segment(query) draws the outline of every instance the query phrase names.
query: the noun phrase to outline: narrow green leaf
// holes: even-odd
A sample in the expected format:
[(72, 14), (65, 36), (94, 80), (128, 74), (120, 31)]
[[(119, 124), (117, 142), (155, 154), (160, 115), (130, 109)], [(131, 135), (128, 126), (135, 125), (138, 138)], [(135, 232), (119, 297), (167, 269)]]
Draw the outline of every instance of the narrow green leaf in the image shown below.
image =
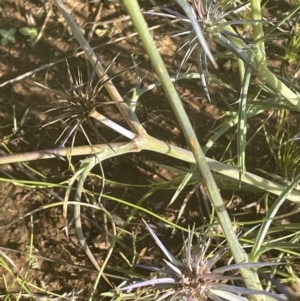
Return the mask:
[(246, 145), (247, 123), (247, 106), (248, 90), (249, 88), (252, 69), (251, 67), (255, 59), (254, 55), (250, 55), (249, 64), (245, 64), (245, 70), (243, 78), (241, 85), (240, 97), (239, 102), (238, 119), (237, 144), (238, 168), (240, 169), (240, 181), (246, 169), (245, 164), (245, 151)]

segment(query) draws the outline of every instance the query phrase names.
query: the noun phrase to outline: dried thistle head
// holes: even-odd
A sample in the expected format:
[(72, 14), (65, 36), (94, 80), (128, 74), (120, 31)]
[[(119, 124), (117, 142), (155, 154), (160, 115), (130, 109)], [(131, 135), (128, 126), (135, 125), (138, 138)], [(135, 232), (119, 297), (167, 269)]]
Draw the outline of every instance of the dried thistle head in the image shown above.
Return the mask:
[[(59, 101), (57, 105), (45, 112), (47, 113), (54, 112), (59, 112), (59, 115), (57, 116), (51, 121), (44, 125), (44, 127), (61, 121), (66, 124), (65, 128), (58, 138), (57, 140), (62, 139), (62, 140), (58, 147), (55, 149), (54, 154), (57, 155), (58, 150), (63, 147), (72, 135), (72, 146), (79, 128), (83, 133), (88, 143), (91, 144), (90, 140), (83, 126), (85, 122), (98, 138), (99, 137), (107, 143), (94, 126), (90, 118), (91, 113), (104, 103), (96, 100), (100, 95), (102, 89), (107, 80), (104, 80), (104, 74), (101, 78), (97, 79), (96, 71), (94, 67), (87, 82), (83, 82), (83, 77), (81, 72), (78, 67), (77, 75), (72, 75), (68, 61), (66, 61), (67, 67), (69, 87), (68, 89), (64, 87), (64, 92), (53, 90), (59, 96)], [(111, 63), (105, 72), (111, 67)], [(105, 104), (109, 104), (109, 102), (105, 102)], [(46, 88), (48, 87), (42, 86), (42, 87)]]
[[(208, 300), (221, 301), (229, 300), (245, 301), (249, 299), (241, 295), (248, 294), (264, 294), (280, 300), (285, 300), (273, 293), (250, 289), (241, 286), (242, 278), (238, 276), (230, 275), (226, 275), (225, 272), (238, 269), (242, 267), (248, 267), (246, 268), (274, 265), (274, 263), (255, 263), (233, 264), (221, 267), (216, 267), (216, 263), (222, 258), (227, 248), (223, 247), (219, 249), (210, 257), (207, 252), (211, 242), (211, 238), (206, 238), (194, 245), (192, 243), (194, 232), (194, 228), (188, 232), (188, 236), (183, 245), (183, 259), (179, 260), (170, 253), (162, 243), (147, 223), (145, 223), (148, 230), (161, 250), (167, 258), (161, 265), (162, 267), (143, 265), (136, 265), (139, 267), (156, 273), (155, 278), (143, 281), (135, 281), (134, 283), (121, 286), (118, 288), (125, 300), (126, 296), (123, 292), (127, 292), (132, 295), (134, 290), (139, 290), (139, 295), (141, 299), (141, 292), (143, 289), (143, 295), (147, 300), (200, 301)], [(123, 300), (121, 296), (119, 300)]]
[[(223, 42), (227, 41), (226, 36), (230, 35), (230, 36), (234, 35), (235, 38), (244, 39), (236, 33), (229, 32), (224, 29), (227, 25), (250, 23), (254, 21), (248, 20), (235, 20), (227, 21), (225, 18), (246, 4), (243, 4), (237, 7), (233, 7), (230, 2), (225, 5), (222, 5), (221, 1), (207, 0), (188, 0), (192, 8), (193, 17), (197, 22), (206, 40), (205, 42), (210, 46), (212, 41), (219, 43), (223, 40)], [(180, 41), (177, 51), (182, 49), (188, 45), (188, 53), (195, 48), (204, 48), (205, 46), (202, 42), (198, 40), (194, 27), (190, 19), (191, 15), (187, 17), (176, 11), (160, 5), (161, 10), (166, 12), (164, 16), (172, 18), (176, 18), (180, 21), (182, 28), (173, 33), (174, 36), (185, 36), (182, 41)], [(238, 55), (238, 51), (234, 54)], [(225, 48), (228, 48), (225, 43)], [(234, 49), (227, 49), (231, 51)], [(230, 42), (229, 45), (233, 45)]]
[[(207, 82), (208, 68), (207, 63), (208, 57), (217, 69), (217, 67), (210, 50), (214, 43), (221, 45), (227, 50), (243, 60), (246, 64), (251, 65), (251, 62), (248, 56), (247, 49), (241, 49), (236, 47), (230, 40), (231, 36), (237, 39), (244, 39), (230, 30), (230, 32), (224, 28), (228, 25), (248, 23), (253, 21), (241, 20), (235, 20), (227, 21), (226, 18), (232, 13), (246, 4), (244, 4), (238, 7), (233, 7), (230, 2), (223, 6), (221, 1), (207, 0), (189, 0), (190, 8), (190, 14), (186, 16), (179, 12), (164, 6), (159, 6), (162, 12), (161, 13), (149, 12), (152, 14), (162, 15), (166, 17), (178, 19), (181, 28), (171, 33), (173, 37), (176, 36), (182, 36), (182, 38), (179, 42), (175, 53), (178, 53), (180, 50), (187, 49), (179, 67), (178, 74), (183, 66), (195, 50), (197, 54), (198, 68), (201, 77), (201, 81), (208, 99), (210, 100), (210, 96), (207, 87)], [(181, 0), (177, 0), (178, 3), (182, 2)], [(219, 52), (218, 57), (222, 56)]]

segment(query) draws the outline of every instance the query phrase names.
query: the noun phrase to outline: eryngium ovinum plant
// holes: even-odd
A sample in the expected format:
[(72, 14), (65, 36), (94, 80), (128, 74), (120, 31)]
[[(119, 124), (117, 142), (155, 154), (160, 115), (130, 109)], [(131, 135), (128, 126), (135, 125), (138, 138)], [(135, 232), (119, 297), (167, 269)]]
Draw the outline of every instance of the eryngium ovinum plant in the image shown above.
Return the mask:
[[(254, 22), (251, 20), (226, 20), (231, 14), (245, 6), (245, 3), (237, 7), (232, 5), (232, 0), (223, 6), (222, 1), (206, 0), (189, 0), (191, 7), (190, 14), (186, 16), (177, 11), (165, 6), (159, 6), (161, 12), (153, 11), (148, 12), (148, 14), (159, 15), (178, 20), (176, 24), (180, 29), (170, 33), (173, 37), (178, 36), (184, 36), (177, 45), (176, 53), (183, 49), (186, 51), (182, 61), (179, 67), (179, 74), (183, 65), (195, 50), (197, 54), (198, 68), (201, 77), (201, 81), (208, 99), (210, 98), (207, 87), (207, 77), (208, 73), (207, 62), (208, 57), (213, 64), (217, 69), (217, 65), (210, 51), (214, 43), (218, 44), (224, 47), (227, 52), (223, 52), (226, 56), (230, 53), (232, 53), (242, 60), (246, 65), (252, 65), (247, 49), (238, 49), (230, 40), (230, 38), (244, 39), (239, 35), (226, 29), (226, 25), (234, 25)], [(202, 39), (197, 33), (197, 29), (191, 20), (196, 20), (201, 30)], [(216, 57), (222, 57), (223, 53), (218, 53)], [(179, 3), (182, 1), (176, 1)], [(184, 7), (186, 4), (182, 4)]]
[(248, 289), (242, 286), (243, 282), (241, 276), (225, 275), (224, 273), (244, 267), (249, 268), (256, 268), (274, 265), (279, 263), (265, 263), (267, 262), (234, 264), (218, 267), (216, 265), (224, 253), (228, 249), (225, 247), (221, 247), (212, 254), (206, 254), (211, 242), (211, 238), (199, 239), (195, 246), (192, 243), (194, 235), (194, 228), (188, 232), (187, 240), (183, 240), (183, 246), (182, 259), (180, 260), (170, 253), (147, 223), (145, 223), (146, 227), (158, 246), (167, 258), (158, 265), (153, 266), (138, 264), (138, 268), (153, 271), (149, 280), (130, 280), (131, 283), (122, 284), (117, 290), (119, 293), (117, 300), (129, 300), (128, 297), (132, 296), (131, 300), (137, 300), (134, 296), (139, 296), (139, 300), (154, 300), (158, 301), (162, 300), (175, 301), (202, 301), (206, 300), (223, 301), (247, 301), (248, 299), (242, 295), (258, 294), (262, 295), (266, 295), (274, 300), (289, 300), (283, 295), (279, 295), (270, 292)]

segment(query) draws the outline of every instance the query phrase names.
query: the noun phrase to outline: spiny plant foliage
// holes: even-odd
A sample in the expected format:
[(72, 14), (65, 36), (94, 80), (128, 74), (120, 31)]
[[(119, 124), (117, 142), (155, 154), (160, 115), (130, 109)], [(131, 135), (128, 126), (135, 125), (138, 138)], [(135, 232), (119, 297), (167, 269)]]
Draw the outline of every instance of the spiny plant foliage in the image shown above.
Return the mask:
[[(83, 80), (82, 72), (78, 68), (77, 76), (72, 74), (67, 60), (66, 62), (68, 73), (69, 89), (64, 88), (64, 92), (53, 90), (59, 97), (59, 104), (48, 110), (47, 113), (60, 111), (60, 114), (53, 120), (44, 125), (44, 127), (62, 121), (67, 125), (57, 140), (59, 140), (65, 134), (59, 146), (55, 149), (54, 153), (57, 157), (57, 152), (65, 145), (69, 138), (73, 136), (72, 141), (73, 146), (78, 128), (82, 131), (88, 143), (91, 145), (90, 139), (83, 126), (85, 122), (95, 135), (97, 137), (109, 145), (108, 143), (94, 126), (90, 117), (92, 112), (98, 107), (102, 106), (105, 104), (110, 104), (113, 102), (102, 102), (98, 100), (101, 98), (101, 91), (105, 83), (113, 78), (110, 78), (104, 81), (104, 77), (112, 64), (116, 60), (116, 56), (107, 69), (105, 73), (101, 78), (97, 79), (96, 71), (94, 67), (86, 84)], [(45, 88), (48, 88), (38, 83), (37, 84)], [(114, 76), (114, 77), (118, 76), (122, 71)]]
[[(162, 267), (144, 265), (140, 264), (136, 265), (140, 268), (152, 271), (157, 275), (152, 279), (139, 281), (121, 286), (117, 289), (123, 293), (119, 300), (127, 299), (125, 292), (129, 294), (133, 291), (145, 288), (144, 293), (145, 300), (172, 300), (177, 301), (181, 300), (185, 301), (208, 300), (221, 301), (228, 300), (247, 301), (246, 297), (240, 296), (246, 294), (260, 294), (267, 295), (279, 300), (285, 300), (285, 297), (263, 291), (248, 289), (242, 286), (242, 278), (238, 276), (226, 275), (224, 273), (244, 267), (249, 268), (257, 268), (277, 264), (271, 263), (251, 263), (233, 264), (216, 268), (215, 266), (222, 257), (227, 249), (227, 247), (220, 247), (211, 257), (206, 254), (211, 244), (211, 238), (206, 238), (198, 241), (196, 245), (192, 244), (194, 236), (194, 228), (188, 232), (188, 236), (183, 245), (183, 259), (179, 260), (170, 253), (147, 223), (145, 223), (146, 227), (158, 246), (167, 258), (161, 265)], [(140, 298), (144, 299), (140, 293)], [(154, 296), (151, 299), (150, 295)]]
[[(225, 29), (227, 25), (234, 25), (254, 22), (251, 20), (235, 20), (227, 21), (226, 19), (237, 10), (245, 6), (245, 3), (235, 8), (232, 4), (231, 1), (223, 6), (222, 1), (202, 0), (189, 0), (191, 7), (191, 16), (186, 16), (176, 10), (173, 10), (165, 6), (158, 6), (162, 13), (151, 11), (150, 14), (162, 15), (169, 18), (178, 19), (180, 29), (171, 33), (173, 37), (178, 36), (184, 36), (179, 42), (176, 51), (176, 53), (183, 49), (187, 49), (179, 67), (178, 74), (183, 66), (195, 50), (197, 54), (198, 68), (201, 77), (201, 81), (208, 99), (210, 100), (210, 96), (207, 87), (207, 81), (208, 69), (207, 58), (210, 53), (211, 55), (210, 49), (214, 49), (215, 52), (217, 47), (212, 47), (214, 43), (221, 45), (228, 53), (232, 53), (243, 61), (248, 65), (252, 65), (247, 49), (238, 49), (230, 40), (231, 37), (244, 40), (241, 36)], [(192, 23), (192, 19), (196, 20), (197, 24), (201, 31), (204, 38), (200, 39), (194, 24)], [(209, 55), (210, 59), (217, 69), (217, 65)], [(218, 53), (218, 57), (222, 57), (222, 53)]]

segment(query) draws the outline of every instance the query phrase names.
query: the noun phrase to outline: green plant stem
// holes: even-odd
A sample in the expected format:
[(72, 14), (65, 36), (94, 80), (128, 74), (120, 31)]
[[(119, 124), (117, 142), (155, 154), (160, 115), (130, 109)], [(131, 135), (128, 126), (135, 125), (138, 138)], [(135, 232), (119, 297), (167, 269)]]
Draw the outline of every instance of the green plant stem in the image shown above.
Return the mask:
[[(228, 39), (233, 43), (234, 43), (236, 47), (245, 50), (247, 48), (251, 55), (255, 55), (255, 64), (254, 68), (255, 72), (260, 79), (264, 83), (265, 83), (275, 91), (277, 92), (294, 106), (300, 110), (300, 95), (294, 92), (281, 81), (269, 70), (267, 66), (264, 52), (255, 45), (250, 49), (242, 40), (228, 35)], [(236, 34), (235, 30), (229, 25), (228, 25), (223, 28), (232, 33)]]
[[(258, 23), (253, 23), (253, 28), (254, 40), (256, 41), (260, 39), (260, 41), (256, 43), (256, 47), (259, 49), (259, 53), (257, 53), (257, 61), (266, 64), (266, 59), (265, 46), (264, 42), (262, 38), (264, 37), (263, 24), (262, 22), (256, 22)], [(252, 19), (255, 20), (262, 20), (261, 0), (251, 0), (251, 5)]]
[[(152, 137), (147, 134), (144, 134), (133, 141), (129, 143), (113, 143), (109, 146), (105, 144), (60, 149), (57, 154), (62, 157), (75, 156), (81, 156), (94, 155), (96, 152), (100, 157), (102, 153), (111, 147), (116, 154), (119, 155), (127, 153), (135, 153), (144, 150), (152, 151), (170, 156), (189, 163), (196, 164), (195, 159), (193, 154), (187, 150), (164, 142)], [(245, 172), (241, 182), (269, 192), (278, 196), (284, 190), (284, 186), (248, 172)], [(28, 161), (33, 161), (41, 159), (49, 159), (54, 158), (53, 149), (48, 150), (38, 151), (33, 152), (0, 156), (0, 165)], [(239, 170), (233, 166), (206, 157), (207, 162), (211, 170), (230, 178), (239, 181)], [(287, 199), (296, 203), (300, 203), (300, 193), (295, 190), (288, 195)], [(0, 179), (0, 181), (7, 181), (7, 179)], [(19, 182), (10, 180), (12, 182), (18, 183)]]
[[(208, 190), (208, 195), (211, 202), (215, 208), (222, 228), (236, 262), (239, 263), (248, 261), (247, 255), (239, 243), (234, 231), (227, 211), (225, 207), (217, 186), (199, 143), (182, 103), (176, 91), (159, 53), (156, 47), (142, 13), (136, 0), (126, 0), (124, 4), (132, 20), (152, 63), (158, 77), (162, 84), (163, 89), (169, 101), (175, 115), (180, 125), (186, 139), (188, 145), (194, 155), (198, 169)], [(252, 271), (242, 268), (240, 269), (247, 287), (255, 289), (261, 289), (257, 274)]]

